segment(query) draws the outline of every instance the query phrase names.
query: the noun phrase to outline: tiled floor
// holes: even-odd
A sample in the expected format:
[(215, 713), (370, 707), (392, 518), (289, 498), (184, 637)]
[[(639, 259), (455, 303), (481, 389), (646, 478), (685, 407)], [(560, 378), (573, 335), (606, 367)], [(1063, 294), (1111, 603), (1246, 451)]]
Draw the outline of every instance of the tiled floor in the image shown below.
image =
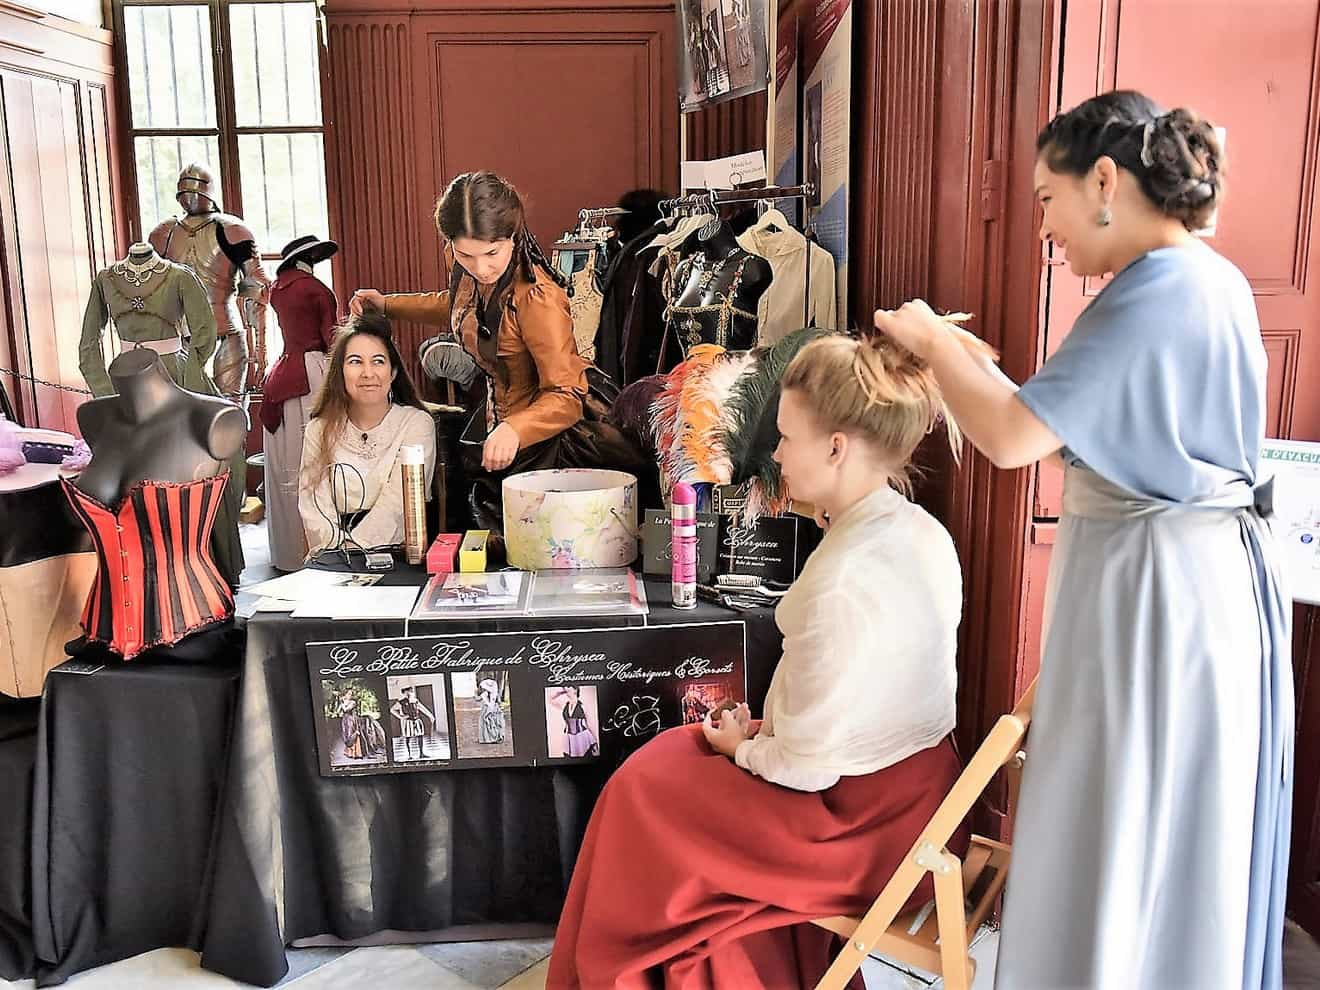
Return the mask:
[[(395, 990), (544, 990), (551, 940), (544, 938), (422, 945), (397, 945), (354, 948), (289, 948), (289, 974), (279, 986), (310, 990), (362, 986)], [(181, 949), (161, 949), (77, 975), (67, 983), (76, 990), (210, 990), (246, 986), (199, 968), (197, 953)], [(1320, 945), (1290, 922), (1285, 935), (1285, 989), (1320, 988)], [(863, 968), (868, 990), (923, 990), (940, 985), (930, 974), (915, 973), (873, 958)], [(275, 575), (269, 564), (264, 525), (242, 526), (242, 534), (248, 564), (243, 583), (251, 584)], [(983, 929), (971, 951), (978, 964), (973, 990), (991, 990), (999, 933)], [(0, 990), (31, 990), (33, 981), (0, 982)]]
[[(330, 948), (289, 949), (290, 973), (279, 986), (313, 990), (363, 986), (393, 990), (544, 990), (551, 942), (548, 938), (409, 946), (400, 945), (350, 949)], [(200, 969), (197, 955), (185, 949), (162, 949), (75, 976), (67, 984), (76, 990), (213, 990), (246, 986)], [(1284, 990), (1315, 990), (1320, 987), (1320, 945), (1289, 921), (1284, 938)], [(941, 983), (930, 975), (912, 972), (872, 959), (863, 968), (867, 990), (935, 990)], [(991, 990), (999, 935), (996, 931), (984, 930), (971, 951), (978, 964), (973, 990)], [(0, 983), (0, 990), (31, 990), (33, 982)]]
[[(295, 987), (299, 990), (327, 990), (334, 987), (363, 987), (404, 990), (543, 990), (551, 942), (546, 939), (419, 946), (396, 945), (350, 949), (313, 948), (288, 950), (290, 973), (278, 987)], [(65, 984), (75, 990), (214, 990), (248, 986), (199, 968), (197, 953), (181, 949), (161, 949), (74, 976)], [(0, 982), (4, 990), (28, 990), (34, 986), (33, 981)]]

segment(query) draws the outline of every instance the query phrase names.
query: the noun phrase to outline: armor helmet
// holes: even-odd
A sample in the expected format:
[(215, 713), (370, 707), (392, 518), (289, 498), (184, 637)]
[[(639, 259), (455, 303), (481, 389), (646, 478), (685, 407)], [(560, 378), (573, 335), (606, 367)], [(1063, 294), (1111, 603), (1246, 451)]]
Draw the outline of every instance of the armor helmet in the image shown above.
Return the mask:
[[(178, 178), (176, 198), (190, 215), (215, 211), (220, 208), (214, 189), (214, 178), (210, 170), (202, 164), (194, 163), (183, 168)], [(209, 207), (199, 201), (206, 200)]]

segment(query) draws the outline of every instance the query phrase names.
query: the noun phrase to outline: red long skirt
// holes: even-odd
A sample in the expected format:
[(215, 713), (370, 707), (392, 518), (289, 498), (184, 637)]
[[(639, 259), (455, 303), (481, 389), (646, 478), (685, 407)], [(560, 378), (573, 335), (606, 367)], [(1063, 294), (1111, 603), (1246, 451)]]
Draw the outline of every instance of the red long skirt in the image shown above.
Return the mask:
[[(949, 740), (871, 775), (844, 778), (827, 791), (806, 794), (766, 782), (712, 751), (696, 725), (666, 731), (627, 760), (607, 783), (589, 824), (557, 931), (546, 988), (595, 990), (663, 987), (667, 990), (741, 990), (813, 987), (827, 968), (836, 944), (834, 935), (801, 922), (817, 917), (863, 912), (884, 886), (958, 776), (960, 764)], [(908, 904), (913, 907), (934, 895), (929, 876)], [(949, 845), (957, 853), (966, 848), (965, 834)]]

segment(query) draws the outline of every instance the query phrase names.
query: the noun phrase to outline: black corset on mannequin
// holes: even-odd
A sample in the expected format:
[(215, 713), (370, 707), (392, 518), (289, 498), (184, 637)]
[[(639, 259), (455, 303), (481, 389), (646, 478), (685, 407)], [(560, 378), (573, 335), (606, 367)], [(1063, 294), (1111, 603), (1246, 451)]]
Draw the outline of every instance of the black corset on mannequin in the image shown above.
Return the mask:
[(671, 287), (671, 301), (665, 313), (666, 332), (686, 356), (692, 347), (705, 343), (714, 344), (729, 350), (747, 350), (756, 346), (758, 337), (757, 303), (772, 279), (772, 271), (768, 261), (741, 249), (728, 223), (720, 222), (698, 232), (698, 250), (680, 263), (675, 270)]

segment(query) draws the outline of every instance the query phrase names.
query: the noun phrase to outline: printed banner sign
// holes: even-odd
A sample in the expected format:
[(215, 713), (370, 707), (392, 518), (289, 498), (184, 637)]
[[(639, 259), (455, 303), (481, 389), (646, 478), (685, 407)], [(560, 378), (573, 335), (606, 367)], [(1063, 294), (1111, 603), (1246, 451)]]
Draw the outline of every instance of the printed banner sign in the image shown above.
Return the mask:
[(746, 701), (745, 628), (739, 621), (623, 628), (469, 634), (313, 643), (307, 647), (320, 768), (324, 777), (470, 768), (559, 765), (601, 759), (615, 765), (663, 729), (703, 720), (708, 711)]
[(1261, 478), (1274, 476), (1273, 508), (1275, 534), (1284, 547), (1286, 588), (1297, 602), (1320, 605), (1320, 443), (1271, 439), (1266, 439), (1262, 445), (1259, 470)]
[(837, 284), (837, 311), (840, 325), (849, 325), (847, 289), (849, 193), (852, 14), (851, 0), (817, 0), (804, 15), (802, 31), (803, 113), (803, 177), (817, 189), (814, 225), (819, 244), (835, 258)]

